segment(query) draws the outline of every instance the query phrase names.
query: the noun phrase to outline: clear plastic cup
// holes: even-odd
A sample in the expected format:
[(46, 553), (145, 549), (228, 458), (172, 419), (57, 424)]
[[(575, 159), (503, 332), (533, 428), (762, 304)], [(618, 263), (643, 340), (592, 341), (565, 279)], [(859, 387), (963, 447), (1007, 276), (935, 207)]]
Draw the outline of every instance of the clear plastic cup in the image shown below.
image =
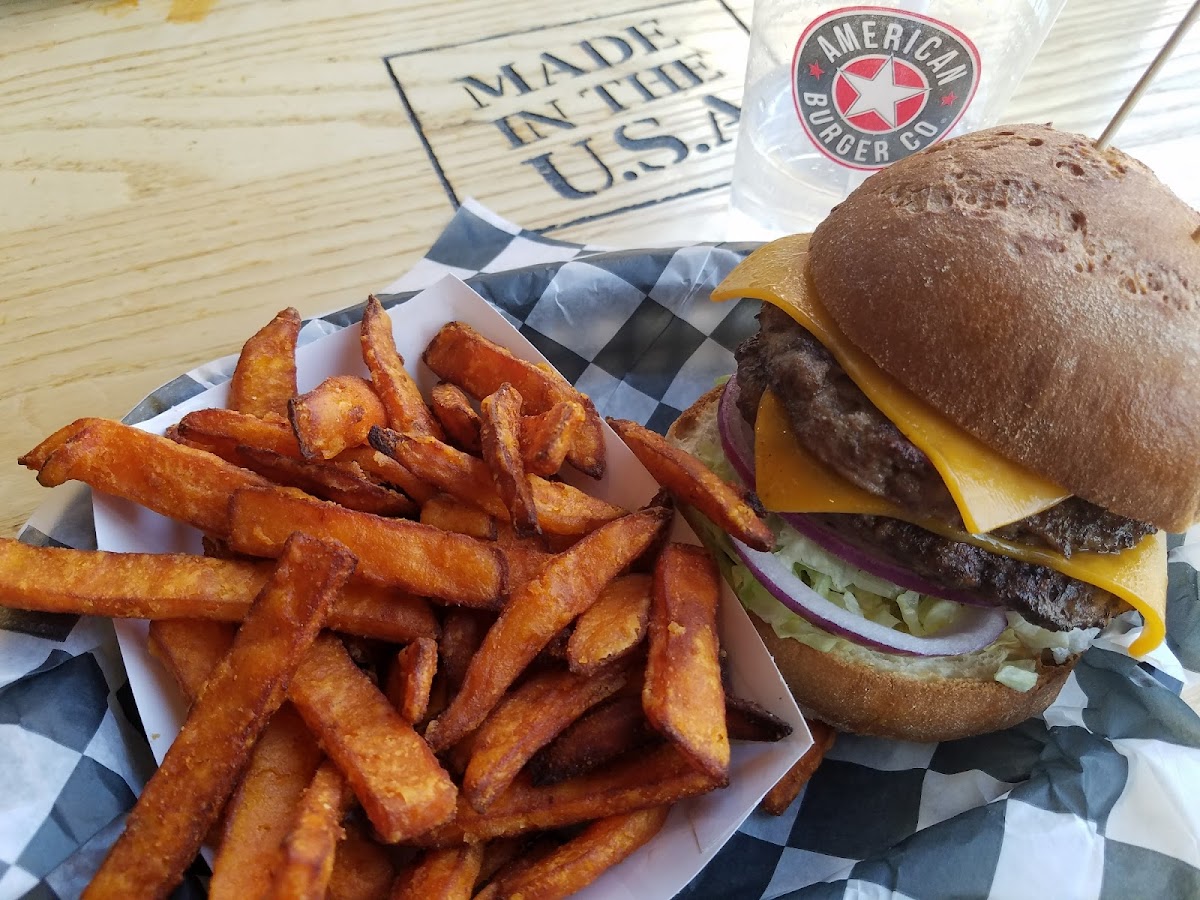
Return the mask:
[(942, 139), (995, 124), (1066, 0), (933, 0), (892, 3), (888, 6), (845, 6), (819, 0), (757, 0), (754, 10), (742, 112), (732, 180), (729, 237), (736, 240), (761, 239), (811, 230), (832, 208), (872, 172)]

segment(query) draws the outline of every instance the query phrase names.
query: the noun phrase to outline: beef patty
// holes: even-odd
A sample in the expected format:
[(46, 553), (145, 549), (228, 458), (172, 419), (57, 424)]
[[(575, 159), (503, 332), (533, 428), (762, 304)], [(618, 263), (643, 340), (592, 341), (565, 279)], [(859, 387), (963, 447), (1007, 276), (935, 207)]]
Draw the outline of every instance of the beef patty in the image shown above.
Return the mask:
[(1057, 631), (1106, 625), (1111, 618), (1127, 608), (1121, 600), (1110, 593), (1049, 568), (994, 554), (969, 544), (951, 541), (902, 520), (876, 516), (844, 515), (821, 515), (813, 517), (851, 542), (870, 549), (874, 555), (884, 554), (921, 576), (948, 587), (970, 591), (997, 604), (1016, 611), (1029, 621), (1044, 628)]
[[(765, 303), (759, 315), (760, 331), (737, 348), (740, 413), (752, 424), (763, 392), (770, 387), (781, 400), (793, 431), (815, 456), (857, 486), (912, 510), (963, 528), (954, 500), (927, 456), (913, 444), (863, 394), (823, 345), (782, 311)], [(1111, 593), (1048, 568), (995, 554), (968, 544), (952, 541), (902, 520), (876, 516), (822, 515), (822, 522), (856, 544), (891, 557), (934, 583), (971, 591), (1022, 614), (1028, 621), (1053, 630), (1103, 626), (1127, 606)], [(1070, 498), (1056, 506), (994, 532), (997, 536), (1023, 543), (1052, 547), (1069, 556), (1075, 550), (1114, 552), (1129, 549), (1154, 527), (1118, 516), (1077, 498)]]
[[(815, 456), (858, 487), (922, 515), (931, 516), (960, 528), (963, 524), (950, 493), (928, 457), (912, 443), (867, 398), (822, 344), (784, 312), (766, 303), (759, 314), (760, 331), (737, 347), (739, 408), (746, 420), (753, 423), (763, 391), (770, 387), (780, 399), (794, 432)], [(1067, 556), (1077, 550), (1112, 553), (1131, 548), (1155, 528), (1114, 514), (1074, 496), (1051, 508), (993, 532), (996, 536), (1022, 543), (1052, 547)]]

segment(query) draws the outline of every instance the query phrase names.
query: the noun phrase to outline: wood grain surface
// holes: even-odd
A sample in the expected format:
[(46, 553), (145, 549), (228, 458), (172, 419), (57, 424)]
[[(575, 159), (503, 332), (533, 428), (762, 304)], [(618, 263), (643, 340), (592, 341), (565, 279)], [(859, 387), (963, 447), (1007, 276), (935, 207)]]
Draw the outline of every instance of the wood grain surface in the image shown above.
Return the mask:
[[(0, 416), (0, 534), (13, 535), (45, 493), (14, 459), (55, 428), (80, 415), (122, 416), (153, 388), (201, 362), (229, 353), (278, 309), (294, 304), (305, 316), (350, 304), (395, 278), (419, 257), (452, 214), (452, 204), (396, 89), (387, 57), (419, 58), (431, 82), (461, 77), (464, 54), (432, 51), (509, 33), (486, 58), (500, 65), (505, 47), (537, 49), (531, 34), (593, 17), (654, 16), (663, 4), (616, 0), (604, 4), (469, 0), (446, 3), (293, 0), (9, 0), (0, 5)], [(1189, 4), (1189, 0), (1070, 0), (1010, 106), (1009, 121), (1046, 121), (1096, 136)], [(1187, 38), (1115, 141), (1148, 162), (1189, 201), (1200, 206), (1200, 182), (1191, 176), (1200, 148), (1200, 33)], [(624, 247), (724, 236), (725, 190), (716, 190), (553, 232), (558, 237)], [(749, 0), (713, 1), (685, 38), (729, 69), (720, 89), (739, 88), (745, 40), (729, 30), (728, 15), (750, 20)], [(471, 194), (519, 220), (541, 216), (541, 197), (511, 180), (485, 177), (493, 146), (481, 143), (457, 163)], [(676, 177), (681, 189), (718, 179), (731, 156), (715, 154)]]

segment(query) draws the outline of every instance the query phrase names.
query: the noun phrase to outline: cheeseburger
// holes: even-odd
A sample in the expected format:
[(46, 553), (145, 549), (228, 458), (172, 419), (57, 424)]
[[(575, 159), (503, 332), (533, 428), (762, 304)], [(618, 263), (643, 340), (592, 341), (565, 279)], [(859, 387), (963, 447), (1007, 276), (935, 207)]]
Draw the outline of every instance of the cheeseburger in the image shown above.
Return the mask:
[(1200, 217), (1132, 157), (1045, 126), (1005, 126), (946, 141), (875, 174), (833, 211), (812, 235), (783, 238), (752, 253), (714, 292), (713, 300), (760, 299), (759, 332), (737, 347), (737, 373), (680, 416), (669, 436), (730, 480), (738, 480), (759, 494), (777, 539), (774, 552), (757, 552), (692, 515), (804, 708), (839, 729), (920, 741), (946, 740), (1003, 728), (1043, 711), (1056, 696), (1080, 655), (1101, 632), (1123, 636), (1134, 656), (1148, 653), (1164, 639), (1167, 531), (1182, 531), (1200, 516)]

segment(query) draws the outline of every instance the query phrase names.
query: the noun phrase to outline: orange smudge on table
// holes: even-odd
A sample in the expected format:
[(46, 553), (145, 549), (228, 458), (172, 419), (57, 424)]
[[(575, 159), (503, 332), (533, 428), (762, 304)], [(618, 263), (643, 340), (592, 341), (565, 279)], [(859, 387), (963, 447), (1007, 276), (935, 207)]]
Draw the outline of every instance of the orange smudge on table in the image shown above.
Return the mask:
[(167, 17), (167, 22), (180, 23), (198, 22), (205, 18), (216, 4), (218, 0), (172, 0), (172, 5)]

